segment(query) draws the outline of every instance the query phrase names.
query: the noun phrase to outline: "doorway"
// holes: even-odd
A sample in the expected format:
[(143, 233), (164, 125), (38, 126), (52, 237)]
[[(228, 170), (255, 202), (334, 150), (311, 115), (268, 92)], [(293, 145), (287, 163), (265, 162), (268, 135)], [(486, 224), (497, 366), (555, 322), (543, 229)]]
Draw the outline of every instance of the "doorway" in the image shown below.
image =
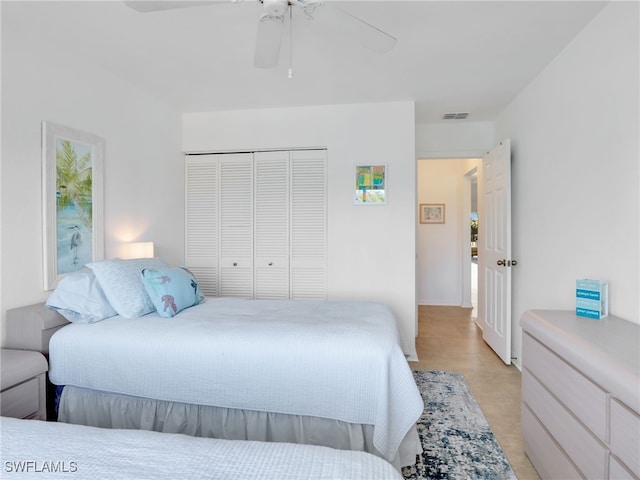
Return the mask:
[[(448, 158), (446, 159), (419, 159), (417, 169), (418, 205), (434, 203), (442, 205), (445, 213), (441, 222), (435, 223), (423, 222), (417, 217), (417, 300), (419, 305), (446, 305), (472, 309), (471, 292), (472, 249), (470, 215), (478, 209), (471, 201), (472, 181), (481, 182), (481, 158)], [(477, 200), (481, 205), (481, 188), (478, 187)], [(478, 285), (478, 295), (483, 289)]]
[(470, 178), (470, 195), (471, 211), (469, 220), (470, 228), (471, 252), (471, 277), (470, 281), (471, 285), (471, 290), (472, 318), (477, 319), (478, 315), (478, 224), (479, 220), (478, 215), (478, 201), (477, 168)]
[(478, 316), (478, 227), (479, 220), (478, 195), (478, 166), (476, 165), (464, 174), (463, 180), (462, 215), (462, 233), (464, 241), (462, 242), (463, 248), (462, 256), (463, 260), (462, 278), (463, 286), (463, 298), (462, 305), (468, 308), (472, 308), (471, 316), (475, 321)]

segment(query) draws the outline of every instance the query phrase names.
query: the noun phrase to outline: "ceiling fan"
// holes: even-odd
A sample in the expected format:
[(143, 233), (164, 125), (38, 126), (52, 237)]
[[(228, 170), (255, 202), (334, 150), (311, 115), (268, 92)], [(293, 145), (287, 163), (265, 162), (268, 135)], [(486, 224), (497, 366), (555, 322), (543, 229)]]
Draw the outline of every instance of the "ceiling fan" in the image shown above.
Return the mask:
[[(263, 12), (259, 18), (254, 61), (255, 66), (259, 68), (272, 68), (277, 66), (280, 54), (280, 48), (286, 15), (291, 15), (291, 8), (296, 7), (301, 9), (308, 20), (320, 23), (324, 26), (351, 38), (374, 52), (385, 53), (393, 49), (397, 41), (395, 37), (356, 17), (322, 0), (256, 0), (263, 5)], [(239, 0), (126, 0), (123, 2), (132, 9), (142, 12), (146, 12), (223, 3), (237, 3)]]

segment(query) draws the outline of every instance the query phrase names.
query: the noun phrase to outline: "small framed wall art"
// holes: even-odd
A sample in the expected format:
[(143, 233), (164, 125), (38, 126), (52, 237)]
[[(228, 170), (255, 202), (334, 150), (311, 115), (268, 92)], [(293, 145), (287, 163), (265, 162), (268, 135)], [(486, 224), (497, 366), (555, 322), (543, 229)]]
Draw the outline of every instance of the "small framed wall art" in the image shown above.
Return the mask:
[(445, 224), (445, 204), (437, 204), (420, 204), (420, 210), (419, 208), (420, 218), (420, 224)]
[(356, 172), (355, 196), (354, 205), (383, 205), (387, 203), (387, 193), (386, 189), (387, 185), (386, 165), (356, 165)]
[(80, 269), (86, 264), (104, 257), (103, 217), (103, 170), (104, 140), (98, 136), (48, 122), (42, 122), (43, 227), (44, 287), (45, 291), (54, 289), (58, 281), (66, 275)]

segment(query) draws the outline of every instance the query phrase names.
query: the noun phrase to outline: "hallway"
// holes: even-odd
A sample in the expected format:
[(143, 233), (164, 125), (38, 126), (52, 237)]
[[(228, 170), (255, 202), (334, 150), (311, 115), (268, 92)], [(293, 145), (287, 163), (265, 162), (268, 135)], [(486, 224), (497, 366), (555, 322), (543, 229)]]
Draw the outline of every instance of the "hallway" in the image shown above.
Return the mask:
[(472, 319), (472, 309), (443, 306), (419, 306), (419, 335), (416, 339), (416, 345), (419, 362), (410, 362), (411, 368), (422, 370), (438, 370), (459, 371), (463, 374), (519, 480), (535, 480), (539, 478), (525, 454), (520, 427), (520, 372), (515, 366), (506, 366), (482, 339), (482, 332)]

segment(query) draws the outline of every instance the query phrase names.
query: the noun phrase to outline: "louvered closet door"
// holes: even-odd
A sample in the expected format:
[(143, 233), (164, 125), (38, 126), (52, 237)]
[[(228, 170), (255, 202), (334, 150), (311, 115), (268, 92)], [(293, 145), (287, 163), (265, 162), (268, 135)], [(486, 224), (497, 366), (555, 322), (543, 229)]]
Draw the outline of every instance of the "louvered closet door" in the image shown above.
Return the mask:
[(219, 219), (220, 239), (219, 260), (220, 264), (219, 285), (219, 296), (253, 298), (253, 154), (227, 154), (219, 156), (220, 170), (220, 214)]
[(290, 153), (286, 150), (276, 152), (258, 152), (254, 154), (254, 176), (255, 188), (254, 211), (254, 280), (255, 284), (254, 298), (263, 298), (289, 299), (289, 171)]
[(327, 206), (326, 150), (311, 150), (309, 151), (291, 151), (291, 221), (290, 282), (291, 286), (290, 299), (326, 299)]
[(185, 261), (198, 280), (204, 294), (208, 296), (218, 296), (218, 175), (218, 163), (214, 155), (199, 155), (197, 156), (186, 156), (185, 161), (186, 199), (185, 226)]

